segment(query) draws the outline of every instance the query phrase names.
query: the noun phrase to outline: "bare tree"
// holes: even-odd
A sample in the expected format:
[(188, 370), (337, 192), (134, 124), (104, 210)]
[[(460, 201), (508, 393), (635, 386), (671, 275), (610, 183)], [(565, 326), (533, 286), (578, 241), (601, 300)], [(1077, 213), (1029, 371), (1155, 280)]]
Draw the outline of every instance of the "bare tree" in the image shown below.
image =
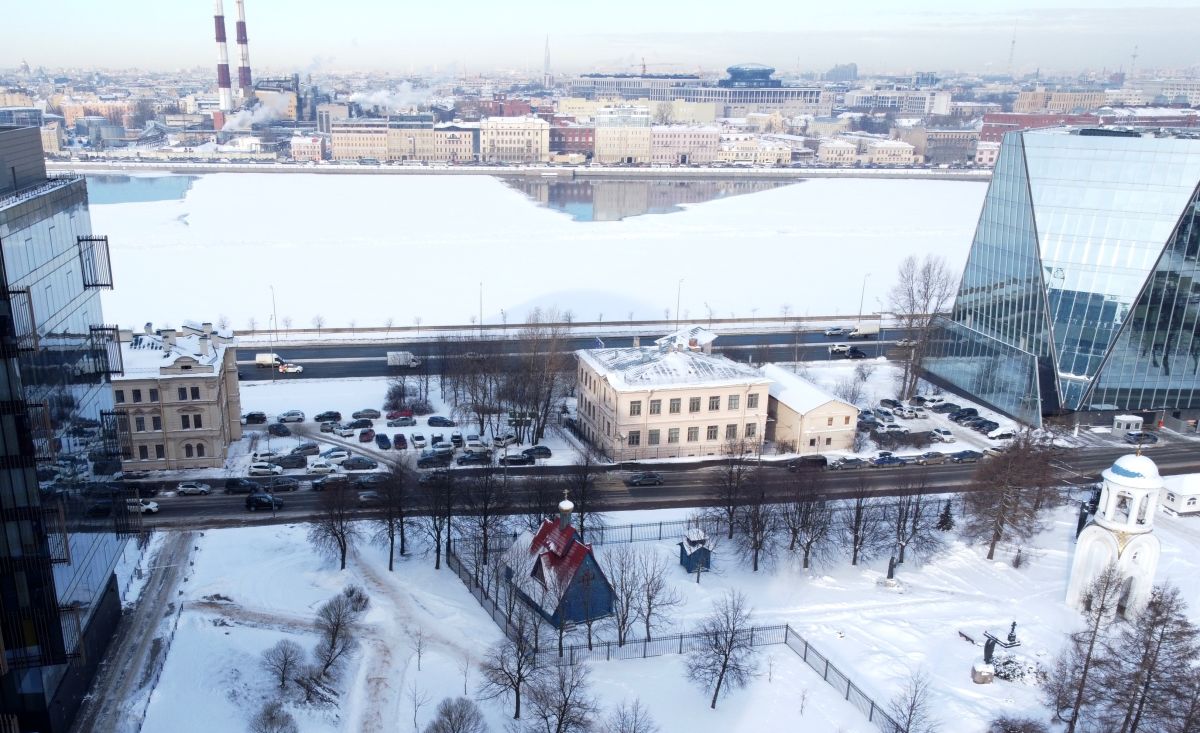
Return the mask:
[(361, 532), (358, 524), (354, 521), (353, 512), (356, 502), (352, 497), (354, 493), (344, 489), (335, 488), (321, 493), (318, 502), (318, 514), (309, 527), (308, 538), (314, 547), (339, 559), (341, 570), (345, 570), (348, 552), (353, 543), (360, 538)]
[(326, 318), (322, 315), (318, 314), (313, 317), (311, 321), (312, 325), (317, 331), (319, 337), (322, 329), (326, 323)]
[(293, 322), (292, 318), (289, 316), (284, 316), (281, 320), (281, 324), (285, 330), (290, 330), (292, 326)]
[(393, 316), (388, 316), (386, 319), (384, 324), (385, 328), (385, 339), (390, 336), (390, 330), (394, 329), (395, 320)]
[(1180, 671), (1176, 687), (1175, 714), (1164, 729), (1164, 733), (1194, 733), (1200, 729), (1200, 667), (1192, 665)]
[(750, 611), (743, 594), (730, 590), (723, 597), (713, 601), (713, 611), (703, 621), (698, 631), (702, 636), (701, 646), (688, 654), (688, 676), (691, 680), (713, 690), (710, 707), (714, 709), (723, 689), (743, 687), (751, 678), (756, 668), (756, 651), (750, 642)]
[(217, 326), (221, 331), (225, 330), (229, 328), (231, 323), (230, 319), (227, 315), (219, 314), (217, 321)]
[(1067, 733), (1074, 733), (1081, 725), (1085, 707), (1107, 692), (1099, 687), (1097, 676), (1092, 674), (1094, 666), (1099, 662), (1108, 643), (1107, 627), (1116, 614), (1122, 591), (1123, 580), (1115, 565), (1110, 564), (1096, 578), (1082, 597), (1084, 628), (1070, 635), (1069, 643), (1057, 660), (1053, 671), (1043, 684), (1045, 694), (1057, 720), (1065, 722)]
[(408, 493), (405, 476), (399, 471), (390, 471), (385, 480), (376, 485), (379, 496), (379, 516), (372, 522), (374, 530), (371, 537), (373, 543), (388, 547), (388, 572), (394, 571), (394, 564), (397, 540), (399, 540), (399, 552), (402, 557), (406, 552), (406, 527), (409, 521)]
[(423, 629), (419, 629), (412, 635), (410, 643), (417, 660), (417, 672), (421, 671), (422, 660), (428, 637)]
[(464, 518), (470, 536), (478, 539), (481, 550), (481, 561), (487, 564), (493, 541), (504, 534), (508, 516), (511, 510), (511, 498), (507, 483), (502, 474), (494, 465), (489, 464), (482, 467), (463, 482), (463, 489), (461, 493)]
[(554, 515), (558, 504), (562, 497), (563, 484), (556, 477), (543, 474), (537, 474), (522, 480), (520, 494), (521, 520), (524, 527), (535, 533), (545, 519)]
[(414, 733), (418, 733), (420, 729), (418, 721), (420, 710), (432, 701), (432, 697), (427, 691), (421, 690), (418, 685), (417, 680), (413, 679), (410, 683), (407, 691), (407, 695), (412, 711), (413, 729)]
[(595, 457), (591, 450), (585, 447), (573, 463), (567, 467), (566, 472), (562, 477), (563, 485), (569, 492), (569, 497), (574, 505), (575, 524), (578, 529), (581, 541), (585, 538), (587, 523), (590, 519), (592, 528), (599, 529), (604, 525), (603, 516), (592, 510), (593, 501), (597, 493), (595, 482), (599, 472)]
[(737, 540), (742, 552), (750, 557), (753, 572), (758, 572), (760, 561), (773, 556), (777, 526), (774, 507), (767, 502), (766, 485), (760, 471), (755, 471), (742, 486), (744, 498), (735, 516), (735, 521), (739, 530)]
[(483, 714), (477, 705), (471, 700), (465, 697), (445, 698), (439, 704), (433, 720), (426, 727), (423, 733), (487, 733), (488, 729)]
[(294, 717), (283, 706), (281, 701), (276, 699), (265, 702), (260, 709), (251, 720), (249, 726), (251, 733), (297, 733), (298, 727)]
[(610, 713), (602, 725), (601, 733), (659, 733), (660, 729), (638, 698), (634, 698), (632, 702), (624, 701)]
[(1006, 715), (993, 721), (986, 733), (1051, 733), (1046, 724), (1034, 718), (1022, 717), (1014, 717)]
[(431, 544), (435, 557), (435, 569), (440, 569), (444, 541), (449, 544), (452, 517), (458, 504), (457, 489), (452, 473), (443, 473), (419, 486), (419, 494), (422, 506), (426, 513), (418, 519), (418, 526)]
[(321, 637), (316, 649), (320, 676), (325, 677), (342, 662), (354, 646), (354, 633), (358, 622), (361, 617), (362, 610), (351, 597), (343, 593), (335, 596), (320, 607), (315, 621), (315, 625)]
[(744, 438), (726, 441), (723, 447), (723, 455), (720, 477), (713, 487), (711, 497), (719, 516), (727, 527), (727, 539), (733, 539), (737, 514), (745, 499), (745, 485), (753, 470), (753, 465), (745, 461), (745, 455), (750, 449), (750, 445)]
[(908, 554), (924, 557), (936, 551), (942, 545), (942, 539), (936, 529), (938, 519), (936, 502), (924, 493), (927, 483), (927, 477), (923, 469), (918, 468), (906, 473), (900, 485), (901, 490), (909, 492), (895, 498), (887, 509), (894, 538), (897, 563), (904, 563)]
[(849, 549), (852, 565), (856, 566), (861, 561), (868, 561), (877, 555), (880, 550), (887, 546), (888, 535), (884, 508), (880, 499), (874, 497), (867, 486), (861, 481), (845, 504), (839, 518), (840, 535), (843, 545)]
[(1042, 509), (1048, 508), (1047, 493), (1055, 482), (1055, 471), (1052, 464), (1057, 452), (1048, 440), (1029, 431), (1022, 431), (1014, 438), (1008, 450), (981, 463), (974, 476), (972, 490), (965, 494), (963, 504), (964, 512), (962, 534), (969, 540), (988, 546), (987, 559), (994, 559), (996, 547), (1003, 541), (1025, 541), (1042, 529)]
[(263, 665), (278, 681), (279, 688), (284, 689), (289, 681), (303, 666), (305, 654), (303, 648), (297, 643), (285, 638), (263, 652)]
[(888, 294), (889, 305), (899, 323), (917, 343), (910, 350), (909, 359), (905, 361), (901, 394), (905, 398), (911, 397), (915, 392), (922, 365), (927, 352), (927, 337), (928, 329), (934, 315), (946, 312), (951, 304), (957, 283), (945, 259), (928, 253), (922, 261), (912, 254), (901, 262), (898, 273), (897, 281)]
[(609, 622), (616, 634), (618, 646), (624, 646), (637, 618), (638, 605), (641, 594), (641, 577), (639, 572), (638, 553), (631, 544), (619, 544), (606, 551), (604, 557), (606, 571), (613, 594), (613, 607)]
[(250, 316), (247, 320), (247, 326), (248, 330), (252, 333), (257, 331), (257, 320), (254, 316)]
[(824, 478), (819, 471), (799, 470), (789, 482), (787, 499), (779, 509), (779, 520), (787, 534), (788, 542), (788, 552), (800, 555), (803, 569), (808, 570), (814, 562), (819, 563), (827, 558), (831, 550), (834, 531), (833, 513), (829, 504), (822, 499), (824, 488)]
[(599, 712), (599, 706), (590, 692), (588, 668), (582, 662), (573, 662), (569, 664), (560, 664), (541, 677), (530, 687), (529, 700), (534, 729), (540, 733), (585, 733), (592, 730), (592, 722)]
[(912, 671), (902, 692), (893, 699), (889, 706), (889, 713), (897, 725), (898, 730), (908, 733), (937, 733), (938, 727), (932, 712), (932, 705), (929, 698), (930, 686), (929, 676), (924, 671)]
[(666, 619), (669, 610), (682, 604), (683, 598), (668, 576), (668, 564), (655, 552), (653, 547), (640, 549), (637, 554), (638, 596), (636, 603), (636, 613), (638, 620), (642, 623), (647, 641), (651, 640), (653, 627)]
[(544, 672), (537, 653), (536, 634), (537, 620), (528, 609), (518, 605), (510, 615), (510, 632), (507, 638), (489, 648), (480, 663), (481, 681), (479, 691), (480, 696), (485, 699), (512, 699), (514, 704), (513, 719), (521, 719), (522, 695), (528, 686), (536, 682)]

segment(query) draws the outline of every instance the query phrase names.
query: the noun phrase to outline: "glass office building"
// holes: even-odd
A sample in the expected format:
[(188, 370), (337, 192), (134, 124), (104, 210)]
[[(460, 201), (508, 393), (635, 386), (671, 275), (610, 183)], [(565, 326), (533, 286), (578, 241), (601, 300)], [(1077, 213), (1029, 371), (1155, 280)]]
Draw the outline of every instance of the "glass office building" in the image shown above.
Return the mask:
[(1064, 128), (1007, 133), (983, 207), (952, 313), (935, 321), (926, 369), (929, 378), (1034, 426), (1045, 416), (1079, 411), (1108, 410), (1157, 413), (1159, 418), (1194, 419), (1200, 411), (1200, 184), (1200, 136), (1190, 131), (1145, 133), (1114, 130)]
[(112, 285), (105, 238), (92, 235), (85, 180), (77, 176), (49, 177), (46, 172), (38, 127), (0, 127), (0, 364), (0, 627), (0, 731), (68, 731), (121, 613), (114, 568), (128, 536), (140, 527), (140, 515), (125, 510), (124, 497), (103, 479), (118, 468), (122, 448), (120, 416), (113, 412), (109, 375), (121, 369), (115, 328), (103, 325), (99, 291)]

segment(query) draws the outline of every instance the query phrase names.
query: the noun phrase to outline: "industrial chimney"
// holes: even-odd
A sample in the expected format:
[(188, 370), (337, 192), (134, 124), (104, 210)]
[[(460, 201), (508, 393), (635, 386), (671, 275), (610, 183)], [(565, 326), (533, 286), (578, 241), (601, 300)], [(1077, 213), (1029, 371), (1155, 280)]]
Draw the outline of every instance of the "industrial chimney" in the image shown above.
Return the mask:
[(215, 31), (218, 53), (218, 64), (217, 68), (219, 100), (219, 109), (225, 113), (233, 110), (233, 101), (226, 39), (225, 20), (223, 10), (223, 0), (215, 0), (214, 8)]
[(243, 101), (248, 100), (253, 94), (248, 48), (248, 40), (244, 9), (244, 0), (236, 0), (238, 19), (236, 25), (236, 36), (240, 57), (240, 65), (238, 70), (240, 94)]

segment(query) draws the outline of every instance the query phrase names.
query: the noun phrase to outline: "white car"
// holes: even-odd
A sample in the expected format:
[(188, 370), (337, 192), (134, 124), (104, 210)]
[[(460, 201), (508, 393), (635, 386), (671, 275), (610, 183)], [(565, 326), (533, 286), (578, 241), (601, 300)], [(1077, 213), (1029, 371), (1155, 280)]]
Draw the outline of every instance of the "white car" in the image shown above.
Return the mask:
[(906, 338), (904, 339), (900, 339), (895, 342), (898, 347), (913, 347), (917, 344), (917, 340), (911, 339)]
[(427, 441), (423, 434), (414, 433), (411, 437), (411, 443), (414, 448), (425, 448), (427, 445)]
[(830, 354), (848, 353), (851, 347), (846, 343), (829, 344), (828, 350)]
[(292, 363), (284, 363), (279, 366), (278, 369), (280, 373), (303, 373), (304, 366)]
[(351, 428), (344, 426), (339, 426), (334, 428), (333, 433), (340, 437), (353, 437), (357, 434), (357, 430), (355, 428)]
[(918, 419), (928, 419), (928, 413), (921, 407), (917, 406), (909, 407), (909, 411), (913, 414), (913, 418)]
[(181, 483), (177, 486), (176, 493), (180, 495), (208, 495), (212, 489), (209, 484), (191, 481)]
[(941, 442), (950, 443), (956, 442), (955, 438), (949, 430), (940, 428), (936, 428), (931, 431), (933, 439)]
[(252, 476), (273, 475), (279, 475), (283, 471), (282, 467), (277, 465), (260, 461), (252, 463), (249, 467), (248, 471), (248, 475)]
[(908, 427), (896, 424), (888, 424), (884, 426), (884, 431), (888, 433), (899, 434), (907, 434), (911, 431)]
[(289, 410), (280, 414), (277, 419), (279, 423), (290, 422), (304, 422), (306, 417), (304, 412), (300, 410)]
[(504, 435), (495, 437), (493, 443), (496, 448), (503, 448), (517, 443), (517, 437), (512, 432)]
[(339, 465), (348, 458), (350, 457), (351, 453), (346, 450), (338, 450), (327, 451), (321, 455), (324, 461), (335, 465)]
[(333, 473), (337, 468), (330, 462), (326, 460), (316, 460), (308, 466), (309, 473), (318, 474), (326, 474)]
[(894, 408), (893, 412), (895, 416), (906, 419), (914, 419), (916, 416), (915, 412), (909, 408), (905, 407)]
[(132, 512), (136, 512), (144, 514), (148, 513), (153, 514), (159, 512), (159, 505), (155, 502), (139, 499), (129, 499), (126, 503), (128, 510)]

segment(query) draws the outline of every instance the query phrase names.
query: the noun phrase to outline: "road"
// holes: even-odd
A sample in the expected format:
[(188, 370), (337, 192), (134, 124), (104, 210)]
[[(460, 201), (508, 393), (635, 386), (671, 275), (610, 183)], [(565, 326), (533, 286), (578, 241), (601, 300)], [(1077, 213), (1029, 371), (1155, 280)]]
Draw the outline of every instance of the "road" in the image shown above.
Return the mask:
[[(159, 514), (144, 516), (145, 524), (158, 529), (228, 527), (303, 521), (317, 514), (321, 493), (312, 491), (308, 481), (303, 481), (299, 491), (278, 495), (285, 507), (277, 512), (247, 512), (244, 495), (213, 494), (209, 496), (154, 497), (160, 508)], [(595, 510), (650, 509), (708, 506), (712, 503), (711, 492), (720, 482), (720, 468), (676, 468), (669, 464), (656, 469), (665, 475), (664, 485), (656, 487), (626, 487), (622, 481), (628, 472), (616, 471), (600, 474), (596, 480)], [(947, 464), (936, 466), (919, 466), (822, 472), (822, 495), (832, 498), (849, 495), (865, 486), (878, 496), (903, 495), (919, 485), (927, 491), (952, 492), (968, 490), (976, 464)], [(1099, 480), (1099, 473), (1121, 455), (1129, 453), (1130, 448), (1114, 447), (1078, 450), (1064, 467), (1063, 482), (1077, 485)], [(1162, 445), (1147, 451), (1165, 475), (1200, 471), (1200, 454), (1192, 444)], [(782, 500), (786, 495), (793, 475), (783, 467), (769, 466), (763, 471), (771, 499)], [(513, 493), (519, 499), (525, 491), (522, 480), (531, 470), (525, 469), (510, 472)], [(457, 474), (469, 475), (470, 471), (458, 469)], [(361, 510), (364, 517), (370, 516), (369, 510)]]

